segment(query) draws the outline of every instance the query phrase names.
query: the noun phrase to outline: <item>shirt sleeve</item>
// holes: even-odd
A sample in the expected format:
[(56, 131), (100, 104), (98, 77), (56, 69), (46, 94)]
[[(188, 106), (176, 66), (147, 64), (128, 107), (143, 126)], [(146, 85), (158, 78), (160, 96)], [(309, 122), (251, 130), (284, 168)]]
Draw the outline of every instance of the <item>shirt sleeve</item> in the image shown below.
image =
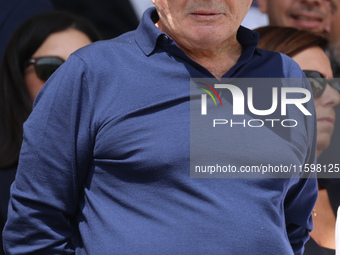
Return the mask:
[[(304, 244), (308, 241), (310, 232), (313, 228), (312, 211), (316, 202), (318, 192), (317, 177), (315, 172), (309, 171), (301, 171), (299, 177), (292, 180), (296, 182), (288, 191), (284, 202), (287, 233), (295, 255), (302, 255), (304, 251)], [(305, 123), (304, 123), (308, 139), (307, 148), (307, 153), (304, 164), (307, 166), (316, 165), (316, 116), (313, 98), (304, 105), (313, 116), (305, 116)], [(306, 78), (297, 64), (293, 63), (290, 67), (290, 73), (291, 77), (299, 77)], [(302, 79), (302, 87), (309, 89), (312, 94), (312, 92), (309, 84), (306, 79)]]
[(33, 111), (29, 118), (24, 125), (24, 137), (16, 179), (11, 188), (11, 196), (9, 207), (8, 219), (3, 234), (4, 249), (9, 254), (74, 254), (74, 249), (71, 240), (75, 230), (72, 224), (75, 213), (78, 208), (79, 186), (85, 176), (91, 158), (92, 146), (90, 127), (91, 123), (91, 101), (87, 85), (86, 66), (77, 56), (71, 56), (51, 77), (40, 92), (35, 102)]
[(315, 202), (317, 197), (317, 178), (306, 178), (302, 179), (290, 189), (287, 195), (285, 202), (285, 207), (286, 225), (288, 237), (292, 246), (295, 255), (302, 255), (304, 250), (304, 244), (308, 241), (309, 237), (309, 233), (313, 228), (312, 216), (311, 213), (314, 207)]

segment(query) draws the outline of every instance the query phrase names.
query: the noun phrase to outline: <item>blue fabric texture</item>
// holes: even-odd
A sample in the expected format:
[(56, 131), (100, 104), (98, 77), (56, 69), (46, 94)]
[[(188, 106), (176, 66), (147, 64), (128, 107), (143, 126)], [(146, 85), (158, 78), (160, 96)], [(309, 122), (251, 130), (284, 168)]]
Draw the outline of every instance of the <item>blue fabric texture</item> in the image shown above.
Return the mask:
[[(266, 179), (202, 179), (190, 178), (190, 108), (190, 78), (214, 78), (210, 72), (187, 57), (174, 41), (153, 25), (158, 16), (154, 8), (145, 13), (138, 29), (111, 40), (94, 43), (74, 53), (49, 79), (37, 97), (33, 112), (24, 126), (24, 139), (16, 179), (11, 189), (9, 216), (4, 232), (4, 246), (8, 254), (30, 254), (192, 254), (302, 254), (304, 244), (312, 227), (311, 212), (317, 197), (316, 178)], [(260, 155), (263, 162), (280, 155), (284, 164), (290, 163), (289, 155), (299, 158), (302, 163), (315, 163), (315, 120), (313, 116), (305, 119), (297, 129), (299, 136), (279, 135), (269, 131), (258, 134), (256, 129), (249, 130), (247, 136), (233, 135), (225, 147), (226, 159), (240, 150), (239, 161), (250, 162)], [(296, 63), (284, 55), (256, 49), (258, 34), (240, 26), (237, 37), (243, 48), (243, 52), (238, 62), (223, 77), (304, 77)], [(242, 151), (256, 151), (255, 145), (263, 141), (269, 146), (264, 153), (242, 154)], [(309, 111), (314, 113), (313, 101), (305, 104)], [(269, 132), (274, 142), (266, 140)]]

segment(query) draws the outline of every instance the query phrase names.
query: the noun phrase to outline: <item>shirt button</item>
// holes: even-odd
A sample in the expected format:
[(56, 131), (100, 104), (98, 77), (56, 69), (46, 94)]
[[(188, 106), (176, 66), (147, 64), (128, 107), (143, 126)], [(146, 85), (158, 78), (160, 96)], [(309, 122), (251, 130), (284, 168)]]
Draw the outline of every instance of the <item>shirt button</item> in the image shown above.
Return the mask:
[(167, 35), (163, 35), (162, 38), (162, 42), (165, 44), (169, 44), (169, 40), (170, 41), (168, 36)]
[(200, 68), (199, 64), (195, 63), (192, 64), (192, 65), (195, 69), (199, 69)]

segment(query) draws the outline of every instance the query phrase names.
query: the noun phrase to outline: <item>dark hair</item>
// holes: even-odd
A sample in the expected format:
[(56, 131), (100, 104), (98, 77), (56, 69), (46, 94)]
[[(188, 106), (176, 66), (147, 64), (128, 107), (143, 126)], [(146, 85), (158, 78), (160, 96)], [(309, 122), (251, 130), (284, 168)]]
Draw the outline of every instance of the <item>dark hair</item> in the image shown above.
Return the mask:
[(253, 30), (259, 33), (260, 38), (259, 42), (258, 47), (266, 50), (275, 51), (282, 53), (291, 57), (304, 50), (311, 47), (316, 46), (321, 48), (324, 50), (326, 49), (328, 42), (325, 38), (319, 35), (303, 30), (299, 30), (295, 28), (289, 27), (268, 26), (264, 26)]
[(102, 39), (100, 34), (90, 22), (82, 17), (62, 11), (51, 11), (36, 15), (24, 22), (12, 35), (7, 45), (1, 67), (0, 74), (0, 168), (9, 167), (16, 164), (17, 162), (22, 141), (23, 129), (23, 124), (32, 110), (32, 102), (27, 89), (24, 76), (26, 62), (52, 33), (62, 31), (73, 28), (86, 34), (92, 42)]

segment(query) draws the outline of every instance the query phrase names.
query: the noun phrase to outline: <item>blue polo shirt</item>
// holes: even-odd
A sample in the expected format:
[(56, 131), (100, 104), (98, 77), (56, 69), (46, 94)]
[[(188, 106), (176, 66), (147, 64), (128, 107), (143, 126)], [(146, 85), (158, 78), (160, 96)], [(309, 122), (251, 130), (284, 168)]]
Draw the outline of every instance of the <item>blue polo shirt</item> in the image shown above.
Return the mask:
[[(158, 17), (155, 9), (148, 9), (137, 30), (112, 40), (97, 42), (74, 53), (54, 74), (45, 85), (37, 97), (33, 112), (24, 126), (24, 138), (16, 180), (12, 186), (8, 220), (4, 233), (4, 246), (9, 254), (184, 254), (302, 254), (304, 244), (312, 227), (311, 211), (316, 200), (317, 191), (316, 178), (293, 178), (289, 179), (255, 178), (250, 179), (240, 178), (190, 178), (190, 78), (214, 78), (210, 72), (186, 56), (171, 38), (158, 29), (154, 24)], [(226, 159), (246, 163), (261, 158), (264, 163), (276, 159), (287, 165), (293, 159), (302, 164), (315, 162), (315, 120), (313, 116), (304, 119), (294, 132), (282, 134), (269, 129), (251, 129), (239, 133), (234, 130), (224, 147)], [(257, 34), (240, 26), (237, 37), (242, 46), (242, 55), (236, 64), (223, 77), (303, 77), (299, 66), (286, 56), (257, 49)], [(304, 105), (310, 112), (314, 113), (312, 100)]]

